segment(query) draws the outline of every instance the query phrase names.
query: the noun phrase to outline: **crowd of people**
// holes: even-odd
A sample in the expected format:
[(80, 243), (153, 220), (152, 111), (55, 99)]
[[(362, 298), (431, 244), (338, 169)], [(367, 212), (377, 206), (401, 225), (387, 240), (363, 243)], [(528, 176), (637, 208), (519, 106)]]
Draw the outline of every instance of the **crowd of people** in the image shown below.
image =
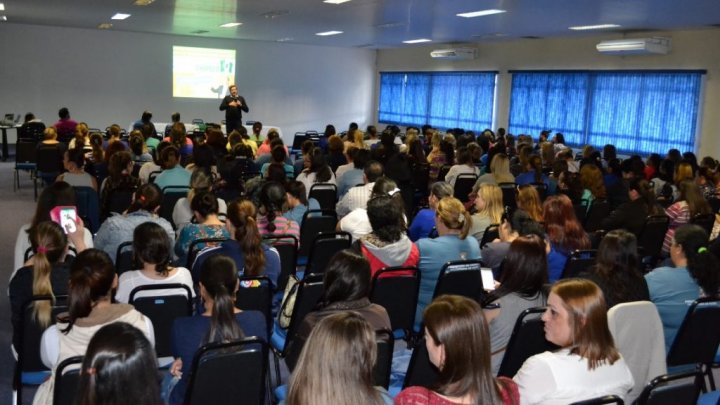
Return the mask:
[[(720, 293), (719, 221), (694, 225), (696, 217), (719, 212), (720, 178), (718, 161), (672, 150), (661, 156), (619, 158), (612, 144), (599, 151), (588, 145), (576, 157), (561, 134), (541, 133), (539, 139), (486, 130), (479, 134), (455, 128), (444, 133), (430, 127), (400, 129), (390, 125), (379, 134), (373, 125), (363, 132), (354, 123), (341, 135), (329, 124), (321, 141), (306, 140), (299, 151), (289, 150), (275, 130), (262, 137), (262, 123), (253, 124), (252, 134), (237, 124), (226, 137), (218, 125), (208, 124), (203, 133), (187, 133), (178, 113), (163, 135), (157, 133), (147, 110), (128, 135), (115, 124), (102, 135), (71, 119), (64, 107), (58, 123), (45, 129), (38, 148), (55, 148), (63, 166), (53, 177), (47, 177), (33, 217), (18, 233), (10, 289), (14, 347), (18, 347), (25, 306), (33, 296), (68, 296), (68, 312), (52, 320), (50, 300), (32, 302), (33, 320), (46, 329), (40, 346), (43, 360), (50, 370), (67, 357), (84, 354), (78, 403), (107, 403), (109, 388), (144, 396), (150, 402), (183, 403), (193, 355), (200, 345), (257, 336), (268, 342), (269, 320), (259, 311), (243, 311), (233, 306), (237, 289), (256, 287), (239, 282), (241, 276), (266, 276), (274, 295), (273, 312), (282, 297), (280, 253), (262, 236), (280, 234), (298, 238), (307, 212), (321, 207), (310, 191), (316, 183), (336, 186), (337, 230), (351, 234), (352, 247), (334, 255), (324, 270), (324, 297), (302, 322), (284, 360), (291, 371), (285, 404), (537, 404), (566, 403), (611, 394), (626, 398), (635, 381), (608, 328), (607, 311), (620, 303), (653, 301), (661, 319), (668, 351), (687, 310), (687, 302)], [(372, 367), (377, 357), (375, 331), (392, 328), (386, 308), (370, 302), (371, 279), (377, 271), (390, 266), (415, 266), (421, 275), (413, 335), (422, 341), (439, 376), (433, 388), (409, 387), (393, 398), (384, 388), (373, 385)], [(161, 387), (148, 382), (157, 379), (153, 323), (131, 306), (130, 292), (140, 285), (179, 283), (188, 287), (198, 315), (175, 320), (171, 340), (173, 361)], [(516, 319), (526, 308), (544, 307), (545, 338), (560, 349), (530, 357), (513, 378), (497, 377)], [(492, 270), (497, 284), (481, 297), (442, 296), (432, 299), (442, 268), (448, 261), (479, 260)], [(94, 234), (78, 214), (72, 226), (55, 223), (49, 213), (56, 207), (77, 206), (77, 187), (97, 191), (102, 222)], [(668, 216), (668, 225), (660, 255), (645, 263), (638, 242), (648, 216)], [(596, 261), (575, 278), (564, 278), (563, 271), (572, 252), (597, 247)], [(599, 202), (608, 203), (610, 212), (600, 223), (605, 233), (587, 234), (582, 220)], [(160, 215), (165, 191), (176, 186), (187, 190), (187, 196), (175, 202), (169, 218)], [(119, 245), (131, 241), (134, 267), (117, 276)], [(35, 404), (52, 403), (52, 377), (37, 390)], [(470, 175), (476, 179), (469, 195), (456, 195), (457, 184)], [(131, 193), (127, 206), (116, 209), (119, 191)], [(116, 353), (129, 359), (118, 365), (104, 353)], [(101, 378), (113, 366), (121, 371), (111, 381)], [(153, 290), (140, 295), (175, 294), (177, 290)]]

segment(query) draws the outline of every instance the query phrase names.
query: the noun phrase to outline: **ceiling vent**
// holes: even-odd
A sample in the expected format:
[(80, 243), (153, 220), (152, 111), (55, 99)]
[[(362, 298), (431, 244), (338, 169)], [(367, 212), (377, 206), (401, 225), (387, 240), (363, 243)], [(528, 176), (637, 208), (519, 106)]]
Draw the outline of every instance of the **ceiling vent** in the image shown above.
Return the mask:
[(476, 49), (472, 48), (456, 48), (452, 49), (444, 49), (431, 51), (430, 56), (437, 59), (456, 60), (472, 60), (476, 58)]
[(603, 41), (596, 45), (598, 52), (606, 54), (621, 55), (659, 54), (667, 54), (671, 48), (671, 42), (669, 38), (654, 37), (648, 38), (627, 39)]

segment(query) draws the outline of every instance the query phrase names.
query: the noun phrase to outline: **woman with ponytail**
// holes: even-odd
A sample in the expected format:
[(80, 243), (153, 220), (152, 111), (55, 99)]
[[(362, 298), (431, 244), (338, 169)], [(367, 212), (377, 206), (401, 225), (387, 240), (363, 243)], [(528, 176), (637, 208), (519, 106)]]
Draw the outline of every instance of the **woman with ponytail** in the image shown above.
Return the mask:
[[(10, 281), (9, 288), (9, 296), (11, 305), (13, 332), (13, 347), (17, 347), (19, 342), (19, 330), (25, 304), (34, 296), (47, 296), (66, 295), (69, 272), (68, 264), (65, 259), (68, 248), (68, 237), (58, 223), (47, 221), (38, 224), (32, 228), (29, 236), (31, 244), (33, 255), (24, 267), (19, 268)], [(35, 301), (33, 311), (33, 317), (40, 326), (47, 327), (51, 322), (51, 303), (47, 301)], [(77, 250), (81, 251), (85, 249), (83, 240), (84, 228), (81, 220), (77, 220), (76, 230), (69, 235)]]
[(542, 171), (542, 160), (540, 156), (536, 155), (532, 155), (528, 160), (528, 165), (527, 167), (528, 171), (516, 177), (515, 181), (517, 185), (521, 185), (537, 183), (543, 183), (550, 187), (550, 183), (548, 178)]
[(259, 214), (257, 226), (261, 235), (274, 234), (289, 234), (294, 236), (299, 239), (300, 235), (300, 231), (298, 223), (289, 219), (285, 218), (282, 214), (283, 209), (287, 202), (287, 199), (284, 187), (279, 183), (270, 181), (264, 184), (260, 192), (259, 203), (260, 201)]
[(275, 248), (263, 243), (255, 218), (257, 213), (254, 204), (248, 200), (237, 200), (229, 203), (227, 218), (225, 225), (231, 239), (223, 242), (218, 246), (205, 248), (199, 253), (192, 267), (193, 278), (197, 280), (204, 263), (211, 257), (217, 255), (225, 255), (233, 260), (240, 276), (258, 276), (263, 275), (269, 277), (275, 289), (280, 273), (280, 257), (278, 252)]
[(720, 260), (708, 248), (708, 234), (699, 225), (681, 225), (675, 232), (670, 248), (670, 257), (674, 267), (660, 267), (645, 275), (648, 286), (651, 301), (657, 306), (663, 325), (666, 347), (666, 351), (670, 348), (677, 332), (686, 314), (688, 306), (687, 302), (691, 302), (702, 296), (716, 296), (720, 291)]
[[(257, 336), (267, 341), (266, 319), (260, 311), (242, 311), (234, 307), (235, 295), (239, 287), (238, 270), (233, 259), (224, 255), (212, 255), (202, 264), (199, 285), (204, 311), (200, 316), (177, 318), (174, 323), (171, 337), (172, 349), (175, 360), (169, 369), (173, 379), (168, 400), (170, 404), (182, 404), (187, 386), (193, 357), (198, 348), (205, 344), (234, 341), (247, 336)], [(234, 203), (228, 208), (232, 212)]]
[(424, 309), (430, 302), (442, 268), (444, 264), (450, 261), (480, 259), (480, 253), (479, 244), (475, 238), (466, 238), (472, 225), (472, 219), (470, 213), (466, 211), (462, 203), (453, 197), (444, 197), (438, 203), (435, 217), (436, 225), (439, 236), (433, 239), (420, 239), (416, 243), (420, 252), (420, 260), (418, 265), (421, 275), (421, 281), (415, 320), (415, 326), (418, 332)]
[[(58, 323), (45, 330), (42, 337), (40, 353), (43, 363), (55, 373), (55, 366), (67, 358), (84, 355), (92, 337), (103, 326), (116, 322), (126, 322), (141, 330), (152, 344), (154, 344), (154, 331), (151, 321), (130, 305), (112, 303), (112, 292), (117, 286), (118, 282), (112, 262), (107, 254), (97, 249), (88, 249), (78, 254), (70, 269), (70, 278), (68, 286), (68, 312), (58, 315)], [(32, 404), (52, 404), (54, 374), (38, 390)]]

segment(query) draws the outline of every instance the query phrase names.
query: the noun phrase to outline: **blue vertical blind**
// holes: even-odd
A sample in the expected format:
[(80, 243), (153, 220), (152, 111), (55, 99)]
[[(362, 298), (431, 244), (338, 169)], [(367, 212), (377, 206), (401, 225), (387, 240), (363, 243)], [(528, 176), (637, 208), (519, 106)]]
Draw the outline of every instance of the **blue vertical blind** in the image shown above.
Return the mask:
[(380, 79), (379, 122), (392, 124), (420, 126), (426, 124), (439, 128), (461, 128), (475, 130), (480, 130), (492, 127), (492, 122), (496, 72), (383, 72)]
[(592, 72), (513, 72), (511, 96), (509, 129), (511, 133), (536, 135), (543, 129), (564, 133), (567, 144), (577, 146), (588, 144), (600, 147), (606, 144), (614, 144), (620, 153), (663, 153), (672, 148), (688, 151), (694, 151), (697, 120), (703, 71), (596, 71)]

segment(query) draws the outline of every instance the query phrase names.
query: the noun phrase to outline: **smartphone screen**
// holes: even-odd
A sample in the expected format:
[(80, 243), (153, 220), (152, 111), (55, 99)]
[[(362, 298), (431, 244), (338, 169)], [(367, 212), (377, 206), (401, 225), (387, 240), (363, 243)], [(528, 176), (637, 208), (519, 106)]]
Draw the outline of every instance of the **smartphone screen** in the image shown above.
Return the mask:
[(75, 232), (76, 228), (76, 221), (77, 215), (76, 211), (74, 207), (67, 207), (60, 210), (60, 226), (64, 229), (66, 233), (70, 233)]
[(493, 275), (492, 270), (491, 268), (481, 268), (481, 278), (483, 286), (484, 289), (489, 291), (495, 289), (495, 283)]

